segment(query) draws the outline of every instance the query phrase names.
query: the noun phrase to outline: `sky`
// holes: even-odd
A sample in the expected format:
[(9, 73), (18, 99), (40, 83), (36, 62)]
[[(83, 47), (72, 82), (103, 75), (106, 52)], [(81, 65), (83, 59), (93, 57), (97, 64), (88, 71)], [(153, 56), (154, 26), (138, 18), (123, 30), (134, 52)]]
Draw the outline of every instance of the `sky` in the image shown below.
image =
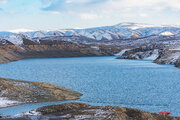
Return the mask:
[(0, 31), (6, 31), (18, 29), (26, 30), (24, 29), (37, 30), (45, 30), (69, 28), (88, 28), (93, 27), (113, 25), (124, 22), (146, 23), (151, 24), (180, 24), (180, 0), (0, 0)]

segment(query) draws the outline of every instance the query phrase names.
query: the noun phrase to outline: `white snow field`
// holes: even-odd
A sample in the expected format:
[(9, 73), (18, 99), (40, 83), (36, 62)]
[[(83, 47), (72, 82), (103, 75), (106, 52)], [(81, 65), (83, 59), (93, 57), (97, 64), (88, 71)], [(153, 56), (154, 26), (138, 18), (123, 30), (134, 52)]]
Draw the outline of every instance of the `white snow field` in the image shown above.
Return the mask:
[(8, 107), (21, 103), (17, 101), (8, 100), (8, 99), (4, 97), (0, 97), (0, 108)]

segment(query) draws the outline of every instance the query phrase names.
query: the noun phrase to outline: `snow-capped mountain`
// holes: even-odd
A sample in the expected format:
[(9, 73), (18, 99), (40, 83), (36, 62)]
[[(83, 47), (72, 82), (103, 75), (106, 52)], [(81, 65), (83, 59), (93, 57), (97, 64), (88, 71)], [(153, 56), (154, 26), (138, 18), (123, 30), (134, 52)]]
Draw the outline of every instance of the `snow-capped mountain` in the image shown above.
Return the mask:
[(84, 39), (94, 41), (108, 41), (127, 39), (136, 38), (140, 38), (154, 35), (161, 36), (169, 36), (173, 35), (180, 34), (180, 25), (153, 25), (147, 24), (129, 23), (122, 23), (112, 26), (99, 27), (95, 28), (81, 29), (64, 29), (52, 31), (53, 30), (39, 31), (34, 31), (22, 32), (22, 30), (19, 32), (0, 32), (0, 39), (1, 41), (5, 39), (14, 44), (19, 45), (23, 44), (22, 38), (23, 39), (24, 38), (37, 41), (40, 39), (43, 40), (49, 39), (47, 40), (59, 40), (76, 41)]
[(108, 26), (95, 28), (79, 30), (75, 30), (78, 34), (94, 39), (99, 40), (108, 39), (106, 40), (122, 39), (126, 38), (143, 37), (154, 35), (164, 35), (164, 33), (171, 33), (171, 35), (180, 33), (180, 25), (160, 25), (141, 24), (136, 23), (122, 23), (112, 26)]

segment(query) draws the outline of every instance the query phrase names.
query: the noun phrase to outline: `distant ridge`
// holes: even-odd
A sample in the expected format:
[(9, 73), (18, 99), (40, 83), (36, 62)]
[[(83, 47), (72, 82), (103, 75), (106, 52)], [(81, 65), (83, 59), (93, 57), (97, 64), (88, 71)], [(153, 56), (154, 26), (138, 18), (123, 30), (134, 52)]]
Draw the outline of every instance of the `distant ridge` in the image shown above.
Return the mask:
[[(33, 31), (34, 30), (21, 29), (4, 32), (0, 32), (0, 40), (5, 39), (17, 45), (20, 45), (22, 42), (22, 37), (25, 38), (38, 41), (38, 40), (43, 38), (52, 37), (49, 39), (53, 40), (55, 36), (56, 37), (72, 37), (68, 39), (68, 41), (72, 41), (76, 38), (77, 39), (81, 40), (82, 39), (90, 39), (96, 41), (106, 40), (108, 41), (126, 39), (133, 38), (137, 38), (150, 36), (154, 35), (159, 36), (169, 36), (173, 35), (180, 34), (180, 25), (158, 25), (144, 24), (136, 23), (124, 22), (126, 23), (121, 23), (111, 26), (97, 27), (93, 28), (81, 29), (65, 29), (53, 30)], [(63, 40), (67, 40), (66, 38), (63, 38)]]

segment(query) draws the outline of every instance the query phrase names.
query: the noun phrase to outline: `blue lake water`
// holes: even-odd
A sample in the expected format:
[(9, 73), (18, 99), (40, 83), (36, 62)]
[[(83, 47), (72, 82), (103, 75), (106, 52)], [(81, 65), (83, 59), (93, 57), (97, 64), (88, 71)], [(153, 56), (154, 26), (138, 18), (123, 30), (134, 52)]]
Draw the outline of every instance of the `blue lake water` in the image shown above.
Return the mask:
[[(114, 57), (79, 57), (75, 58), (56, 58), (38, 59), (34, 59), (22, 60), (10, 63), (4, 64), (0, 64), (0, 77), (11, 78), (21, 80), (31, 81), (46, 82), (58, 85), (78, 91), (84, 94), (79, 100), (72, 101), (87, 103), (93, 105), (112, 105), (126, 107), (130, 107), (148, 111), (152, 112), (167, 111), (171, 112), (171, 115), (180, 116), (180, 69), (176, 68), (171, 65), (158, 65), (151, 62), (153, 61), (137, 60), (119, 60)], [(17, 114), (21, 112), (26, 112), (41, 106), (60, 103), (65, 103), (63, 102), (54, 102), (52, 103), (38, 103), (34, 104), (22, 105), (4, 109), (0, 109), (0, 114), (13, 115)], [(72, 102), (71, 100), (66, 102)]]

